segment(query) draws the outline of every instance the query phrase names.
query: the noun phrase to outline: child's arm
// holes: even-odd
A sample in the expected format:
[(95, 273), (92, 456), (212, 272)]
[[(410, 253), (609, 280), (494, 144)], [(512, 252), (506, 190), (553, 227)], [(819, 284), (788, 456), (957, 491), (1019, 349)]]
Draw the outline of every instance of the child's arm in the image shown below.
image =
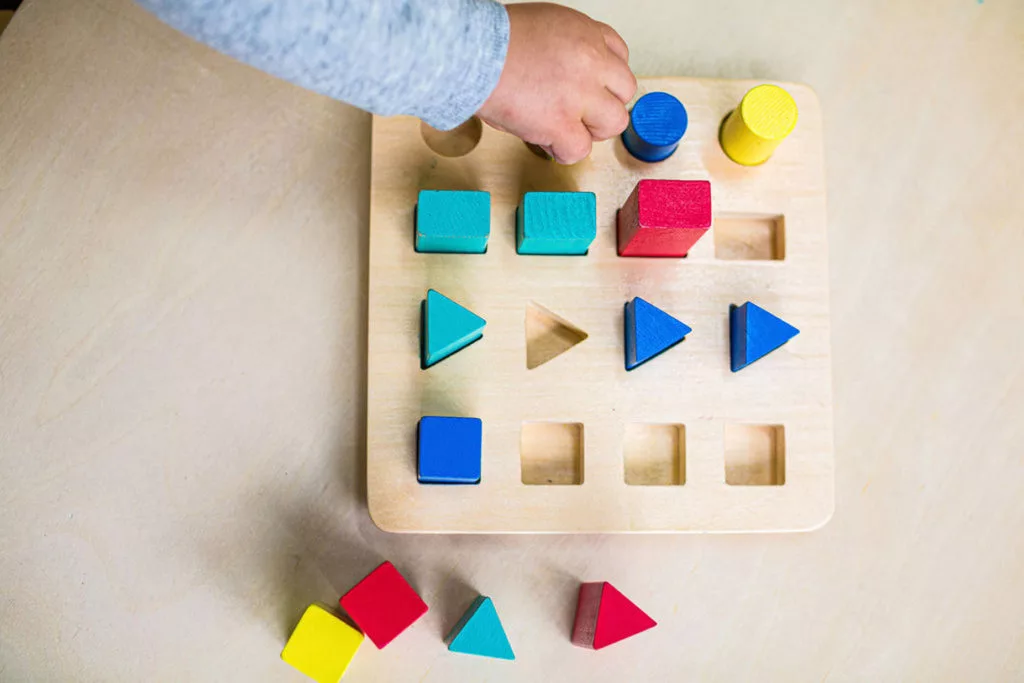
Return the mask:
[(451, 129), (475, 113), (492, 125), (547, 148), (560, 162), (573, 163), (588, 155), (592, 141), (613, 136), (625, 129), (628, 119), (624, 105), (635, 92), (635, 80), (628, 67), (626, 45), (611, 28), (570, 9), (546, 3), (504, 6), (489, 0), (137, 0), (167, 23), (224, 53), (291, 82), (381, 115), (411, 114), (440, 129)]

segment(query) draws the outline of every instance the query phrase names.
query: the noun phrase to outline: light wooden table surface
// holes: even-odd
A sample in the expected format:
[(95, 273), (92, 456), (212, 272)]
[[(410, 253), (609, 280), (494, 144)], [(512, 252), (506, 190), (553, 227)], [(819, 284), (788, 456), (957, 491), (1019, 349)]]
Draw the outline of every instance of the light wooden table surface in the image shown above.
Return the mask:
[[(632, 47), (634, 68), (644, 74), (802, 80), (817, 88), (824, 110), (829, 201), (837, 475), (836, 517), (823, 530), (804, 535), (418, 537), (380, 533), (366, 516), (363, 454), (369, 116), (274, 80), (187, 41), (125, 0), (28, 0), (0, 42), (0, 680), (300, 681), (277, 657), (290, 628), (309, 601), (332, 602), (381, 558), (390, 558), (413, 579), (432, 612), (384, 652), (364, 645), (345, 680), (610, 680), (1010, 680), (1024, 672), (1024, 318), (1024, 4), (1010, 0), (911, 2), (580, 2), (579, 7), (619, 28)], [(577, 581), (610, 579), (661, 623), (653, 632), (598, 654), (572, 647), (568, 639)], [(448, 655), (439, 639), (478, 590), (494, 597), (518, 655), (515, 664)]]

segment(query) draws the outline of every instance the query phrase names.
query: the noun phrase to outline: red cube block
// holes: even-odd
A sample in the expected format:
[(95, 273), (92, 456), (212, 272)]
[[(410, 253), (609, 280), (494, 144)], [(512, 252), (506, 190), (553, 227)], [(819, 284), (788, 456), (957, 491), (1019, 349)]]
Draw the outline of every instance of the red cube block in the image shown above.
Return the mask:
[(660, 180), (645, 179), (640, 181), (618, 214), (618, 254), (624, 257), (684, 257), (696, 241), (710, 228), (712, 221), (710, 181)]
[(419, 596), (390, 562), (384, 562), (363, 579), (340, 599), (340, 605), (362, 631), (379, 649), (383, 648), (427, 611), (427, 606)]

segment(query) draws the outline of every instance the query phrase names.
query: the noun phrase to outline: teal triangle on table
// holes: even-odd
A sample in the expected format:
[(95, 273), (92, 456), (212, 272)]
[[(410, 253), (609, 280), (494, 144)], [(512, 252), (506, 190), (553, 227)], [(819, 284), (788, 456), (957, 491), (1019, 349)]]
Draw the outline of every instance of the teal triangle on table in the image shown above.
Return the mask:
[(430, 289), (422, 306), (421, 355), (421, 365), (425, 369), (452, 355), (481, 338), (487, 321), (439, 292)]
[(780, 347), (798, 334), (798, 329), (752, 302), (747, 302), (740, 306), (730, 306), (730, 326), (731, 370), (736, 372)]
[(514, 661), (515, 657), (493, 603), (490, 598), (481, 595), (477, 597), (447, 637), (449, 651)]
[(692, 331), (690, 327), (642, 298), (636, 297), (625, 304), (625, 362), (626, 370), (631, 370), (673, 347), (680, 342)]

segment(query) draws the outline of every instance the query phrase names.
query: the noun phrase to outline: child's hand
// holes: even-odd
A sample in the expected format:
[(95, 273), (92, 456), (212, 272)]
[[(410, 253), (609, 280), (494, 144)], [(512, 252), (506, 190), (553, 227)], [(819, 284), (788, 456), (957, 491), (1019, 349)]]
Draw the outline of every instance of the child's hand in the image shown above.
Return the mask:
[(625, 106), (635, 93), (637, 82), (628, 65), (628, 49), (622, 38), (610, 27), (574, 10), (554, 4), (532, 3), (507, 5), (510, 22), (510, 39), (506, 61), (497, 86), (478, 113), (481, 119), (494, 127), (542, 147), (560, 163), (571, 164), (581, 160), (590, 153), (593, 142), (617, 136), (627, 127), (629, 119)]

